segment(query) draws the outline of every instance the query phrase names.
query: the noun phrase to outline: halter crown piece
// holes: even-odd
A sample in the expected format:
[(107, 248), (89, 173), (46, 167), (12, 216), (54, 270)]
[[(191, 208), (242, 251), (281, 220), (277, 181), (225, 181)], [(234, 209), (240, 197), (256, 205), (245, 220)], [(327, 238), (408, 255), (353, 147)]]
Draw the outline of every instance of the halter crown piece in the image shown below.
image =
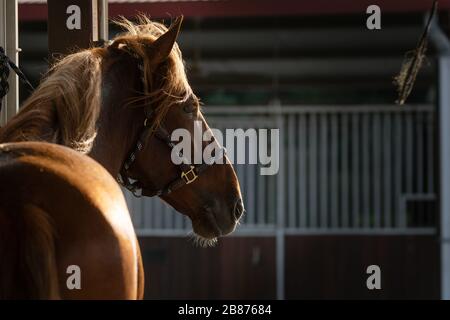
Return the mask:
[[(189, 161), (181, 154), (179, 155), (183, 162), (178, 166), (181, 172), (180, 177), (172, 181), (164, 188), (157, 190), (149, 188), (139, 181), (131, 182), (129, 175), (129, 170), (135, 162), (137, 154), (142, 151), (147, 137), (149, 137), (148, 132), (152, 126), (153, 110), (151, 105), (146, 105), (144, 110), (145, 116), (144, 125), (133, 150), (129, 154), (121, 169), (117, 178), (118, 182), (130, 191), (137, 197), (146, 196), (150, 197), (155, 196), (164, 196), (169, 194), (174, 191), (192, 183), (198, 179), (201, 173), (214, 164), (215, 160), (222, 158), (226, 152), (225, 148), (221, 147), (220, 158), (214, 158), (212, 161), (198, 165), (188, 165)], [(176, 145), (171, 141), (170, 135), (162, 123), (155, 130), (155, 137), (159, 139), (163, 142), (172, 150)], [(138, 68), (141, 74), (141, 79), (145, 89), (147, 85), (144, 79), (144, 70), (142, 58), (134, 52), (127, 50), (128, 53), (138, 61)]]

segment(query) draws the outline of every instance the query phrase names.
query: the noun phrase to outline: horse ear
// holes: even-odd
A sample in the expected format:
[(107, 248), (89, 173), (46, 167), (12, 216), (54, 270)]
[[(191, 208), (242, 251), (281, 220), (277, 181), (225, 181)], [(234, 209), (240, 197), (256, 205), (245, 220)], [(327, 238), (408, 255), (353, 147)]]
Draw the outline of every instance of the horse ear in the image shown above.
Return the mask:
[(153, 61), (155, 64), (159, 64), (163, 62), (167, 59), (170, 54), (173, 47), (180, 31), (181, 25), (183, 20), (183, 16), (179, 16), (171, 25), (168, 31), (167, 31), (156, 40), (152, 45)]

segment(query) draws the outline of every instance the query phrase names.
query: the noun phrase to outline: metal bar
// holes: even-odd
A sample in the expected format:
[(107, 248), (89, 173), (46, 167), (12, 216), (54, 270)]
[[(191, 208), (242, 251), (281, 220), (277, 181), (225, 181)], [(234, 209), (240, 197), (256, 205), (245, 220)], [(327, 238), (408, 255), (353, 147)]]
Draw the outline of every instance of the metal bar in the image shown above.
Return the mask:
[[(277, 205), (278, 198), (275, 196), (268, 196), (267, 199), (268, 212), (267, 221), (270, 224), (276, 224), (277, 219), (276, 218), (277, 209), (278, 203)], [(280, 173), (275, 177), (271, 176), (265, 176), (268, 180), (267, 189), (268, 194), (271, 195), (276, 195), (277, 193), (277, 186), (279, 178), (278, 176)]]
[(266, 184), (267, 176), (257, 175), (257, 196), (258, 194), (257, 200), (258, 198), (257, 205), (257, 219), (256, 223), (262, 225), (268, 224), (268, 221), (266, 221), (267, 210), (266, 203), (267, 199), (266, 192)]
[[(276, 278), (277, 300), (283, 300), (285, 296), (285, 247), (285, 236), (284, 229), (285, 223), (284, 218), (285, 216), (283, 199), (284, 197), (285, 177), (284, 166), (281, 165), (277, 177), (277, 183), (278, 187), (277, 194), (277, 216), (276, 249)], [(281, 145), (279, 158), (281, 164), (285, 164), (285, 154), (284, 152), (285, 148), (284, 131), (285, 127), (284, 118), (280, 115), (278, 118), (278, 128), (280, 128), (280, 139)], [(280, 106), (276, 107), (280, 109)]]
[(363, 217), (363, 226), (368, 229), (371, 225), (371, 208), (370, 185), (370, 157), (369, 159), (370, 145), (369, 128), (370, 122), (369, 115), (365, 113), (362, 117), (362, 189), (363, 195), (362, 199)]
[(298, 162), (298, 173), (299, 185), (298, 196), (299, 202), (298, 206), (299, 210), (299, 227), (306, 227), (307, 223), (307, 216), (308, 212), (307, 205), (307, 181), (308, 177), (307, 166), (307, 146), (306, 148), (307, 130), (306, 132), (307, 126), (306, 115), (299, 115), (298, 137), (299, 141)]
[(377, 228), (381, 226), (381, 150), (380, 143), (381, 145), (380, 120), (380, 115), (377, 113), (373, 115), (373, 125), (372, 129), (373, 135), (372, 139), (373, 143), (373, 152), (372, 156), (373, 162), (373, 203), (374, 227)]
[(413, 130), (413, 117), (411, 112), (405, 115), (406, 126), (405, 143), (406, 147), (405, 154), (407, 161), (405, 161), (405, 173), (406, 183), (405, 187), (404, 192), (411, 192), (414, 190), (413, 181), (413, 176), (415, 175), (413, 171), (413, 161), (414, 157), (412, 144), (413, 144), (414, 131)]
[(91, 1), (92, 27), (92, 41), (98, 41), (99, 39), (99, 27), (100, 21), (99, 10), (100, 0), (95, 0)]
[(146, 227), (147, 228), (151, 228), (153, 227), (152, 222), (152, 203), (151, 198), (149, 198), (140, 201), (146, 202), (144, 204), (144, 212), (142, 212), (142, 217), (140, 225), (142, 225)]
[[(18, 7), (17, 0), (11, 1), (6, 1), (6, 27), (7, 25), (6, 34), (6, 52), (8, 57), (19, 67), (19, 52), (20, 50), (18, 46)], [(18, 113), (19, 109), (19, 83), (18, 76), (12, 72), (9, 79), (9, 84), (10, 88), (7, 97), (7, 113), (6, 120), (8, 121)]]
[(435, 188), (434, 175), (435, 174), (434, 169), (435, 164), (434, 161), (434, 145), (435, 141), (434, 136), (434, 114), (429, 112), (427, 119), (427, 124), (428, 122), (427, 129), (427, 167), (428, 187), (427, 192), (433, 193)]
[(404, 127), (405, 127), (405, 119), (400, 114), (396, 114), (396, 129), (397, 129), (395, 137), (396, 141), (396, 153), (395, 157), (396, 161), (395, 168), (396, 166), (396, 181), (395, 202), (398, 208), (396, 211), (397, 215), (396, 220), (396, 227), (402, 228), (406, 226), (406, 219), (403, 214), (405, 211), (401, 209), (400, 201), (399, 201), (405, 188), (403, 179), (406, 172), (405, 167), (403, 161), (406, 160), (404, 153), (406, 148), (405, 147), (404, 132), (407, 132)]
[(441, 299), (450, 300), (450, 210), (450, 177), (450, 93), (448, 89), (450, 82), (450, 57), (446, 56), (439, 59), (439, 105), (439, 131), (440, 157), (439, 161), (440, 169), (440, 230), (441, 252)]
[(359, 184), (361, 171), (360, 168), (360, 154), (359, 156), (360, 148), (360, 129), (359, 131), (360, 123), (360, 114), (353, 114), (352, 117), (352, 227), (356, 228), (360, 227), (361, 221), (360, 194), (361, 196), (360, 182)]
[(182, 214), (176, 213), (175, 215), (174, 228), (177, 229), (183, 229), (183, 222), (184, 216)]
[(309, 120), (308, 132), (309, 144), (309, 161), (308, 166), (309, 170), (309, 206), (308, 210), (309, 216), (309, 227), (318, 227), (318, 200), (317, 167), (317, 138), (318, 134), (317, 125), (317, 115), (313, 114)]
[(331, 195), (330, 213), (331, 217), (331, 227), (338, 227), (339, 223), (339, 201), (338, 197), (339, 189), (339, 171), (338, 163), (339, 159), (338, 134), (339, 136), (338, 119), (338, 114), (332, 114), (331, 117), (331, 147), (330, 164), (331, 170), (330, 168), (331, 190), (332, 190)]
[(168, 205), (164, 203), (163, 205), (162, 203), (162, 219), (163, 227), (166, 228), (172, 228), (171, 222), (172, 220), (171, 213)]
[(147, 215), (146, 220), (149, 221), (150, 221), (151, 226), (155, 229), (159, 227), (156, 225), (156, 217), (157, 213), (155, 209), (158, 204), (156, 200), (152, 198), (148, 200), (151, 204), (151, 208), (149, 212), (145, 214)]
[(99, 39), (106, 40), (110, 39), (109, 38), (109, 24), (108, 20), (109, 16), (108, 4), (108, 0), (98, 0), (98, 19), (99, 19), (98, 23), (98, 27)]
[(344, 113), (341, 118), (341, 149), (340, 153), (341, 159), (341, 176), (340, 197), (341, 199), (340, 203), (341, 223), (341, 227), (345, 228), (349, 226), (349, 220), (350, 222), (349, 213), (349, 177), (350, 173), (349, 168), (349, 152), (348, 154), (349, 146), (349, 133), (348, 135), (349, 115)]
[(256, 170), (258, 170), (258, 166), (254, 165), (244, 165), (245, 170), (246, 174), (245, 173), (246, 178), (245, 180), (246, 190), (246, 194), (247, 202), (246, 206), (248, 209), (247, 214), (247, 223), (256, 224), (256, 200), (255, 198), (256, 194), (255, 185), (256, 187), (255, 180)]
[(163, 208), (163, 204), (159, 202), (154, 201), (154, 209), (152, 213), (154, 216), (154, 224), (156, 228), (163, 228), (163, 222), (162, 224), (163, 218), (162, 220)]
[[(256, 176), (259, 169), (257, 165), (245, 164), (246, 177), (247, 191), (249, 193), (248, 200), (248, 207), (252, 208), (253, 212), (248, 211), (248, 216), (249, 220), (248, 221), (253, 224), (257, 224), (257, 219), (256, 214), (257, 216), (256, 204), (257, 200), (256, 195)], [(249, 159), (251, 154), (255, 154), (257, 159), (258, 152), (258, 148), (257, 144), (253, 144), (249, 143), (248, 146)], [(255, 127), (259, 125), (259, 122), (248, 122), (244, 125), (245, 129), (246, 129)]]
[(424, 116), (427, 114), (423, 112), (415, 112), (415, 121), (416, 125), (415, 130), (416, 152), (415, 159), (417, 159), (416, 169), (415, 171), (417, 175), (417, 184), (416, 191), (419, 193), (423, 193), (425, 189), (424, 188), (424, 155), (424, 136), (423, 131), (424, 125), (423, 127)]
[(287, 150), (288, 162), (287, 166), (288, 170), (288, 173), (286, 177), (288, 181), (288, 191), (287, 195), (288, 199), (287, 203), (288, 205), (288, 210), (285, 211), (288, 213), (287, 226), (291, 227), (296, 225), (296, 184), (297, 176), (295, 170), (296, 161), (295, 154), (296, 153), (295, 142), (296, 137), (294, 129), (295, 129), (295, 117), (292, 116), (287, 118), (287, 130), (288, 134), (286, 138), (288, 139), (287, 146)]
[[(17, 65), (19, 65), (19, 54), (20, 49), (18, 47), (18, 9), (17, 0), (0, 0), (0, 45), (4, 47), (7, 56)], [(18, 89), (19, 87), (17, 75), (12, 71), (8, 79), (9, 87), (9, 91), (3, 102), (3, 109), (0, 115), (0, 126), (4, 125), (18, 112), (19, 94)]]
[(328, 149), (329, 145), (328, 140), (328, 126), (327, 115), (320, 115), (320, 178), (320, 213), (321, 211), (320, 218), (321, 216), (320, 226), (323, 228), (329, 228), (329, 221), (328, 217), (329, 211), (328, 198), (330, 193), (329, 191), (333, 192), (333, 190), (329, 190), (328, 178), (329, 174), (328, 169)]
[(384, 204), (383, 208), (384, 214), (384, 222), (383, 226), (386, 228), (390, 228), (392, 225), (392, 217), (391, 212), (393, 207), (392, 202), (392, 192), (391, 194), (392, 186), (392, 171), (391, 169), (393, 164), (391, 159), (392, 137), (391, 123), (392, 115), (390, 114), (385, 114), (384, 117), (383, 140), (384, 152), (383, 150), (384, 157), (383, 162), (383, 188), (384, 194), (383, 199)]
[[(0, 0), (0, 44), (3, 48), (7, 48), (6, 37), (7, 29), (8, 29), (7, 25), (6, 16), (6, 6), (7, 0)], [(5, 125), (7, 123), (8, 103), (8, 98), (6, 95), (1, 101), (2, 109), (0, 113), (0, 127)]]

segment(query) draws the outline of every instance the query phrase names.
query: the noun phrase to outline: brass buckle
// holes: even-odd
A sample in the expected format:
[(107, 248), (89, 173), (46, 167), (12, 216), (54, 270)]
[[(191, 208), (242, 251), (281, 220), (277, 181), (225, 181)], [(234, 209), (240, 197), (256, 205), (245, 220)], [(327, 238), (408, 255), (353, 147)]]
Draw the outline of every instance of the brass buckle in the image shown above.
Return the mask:
[(181, 173), (181, 179), (182, 177), (185, 181), (187, 185), (195, 181), (198, 177), (194, 170), (196, 168), (193, 166), (191, 166), (189, 171)]

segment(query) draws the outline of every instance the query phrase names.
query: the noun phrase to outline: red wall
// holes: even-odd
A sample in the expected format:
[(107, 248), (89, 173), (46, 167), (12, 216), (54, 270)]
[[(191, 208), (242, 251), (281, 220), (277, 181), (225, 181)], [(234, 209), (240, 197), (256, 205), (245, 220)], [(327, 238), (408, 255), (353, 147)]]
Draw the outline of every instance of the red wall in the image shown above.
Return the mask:
[[(286, 299), (439, 299), (439, 243), (435, 236), (288, 236), (286, 239), (285, 294)], [(140, 239), (146, 272), (146, 299), (276, 299), (275, 239), (271, 237), (232, 237), (221, 239), (217, 247), (205, 249), (195, 247), (185, 238), (163, 237), (146, 237)], [(366, 267), (374, 263), (381, 267), (382, 290), (368, 290), (366, 286)]]

